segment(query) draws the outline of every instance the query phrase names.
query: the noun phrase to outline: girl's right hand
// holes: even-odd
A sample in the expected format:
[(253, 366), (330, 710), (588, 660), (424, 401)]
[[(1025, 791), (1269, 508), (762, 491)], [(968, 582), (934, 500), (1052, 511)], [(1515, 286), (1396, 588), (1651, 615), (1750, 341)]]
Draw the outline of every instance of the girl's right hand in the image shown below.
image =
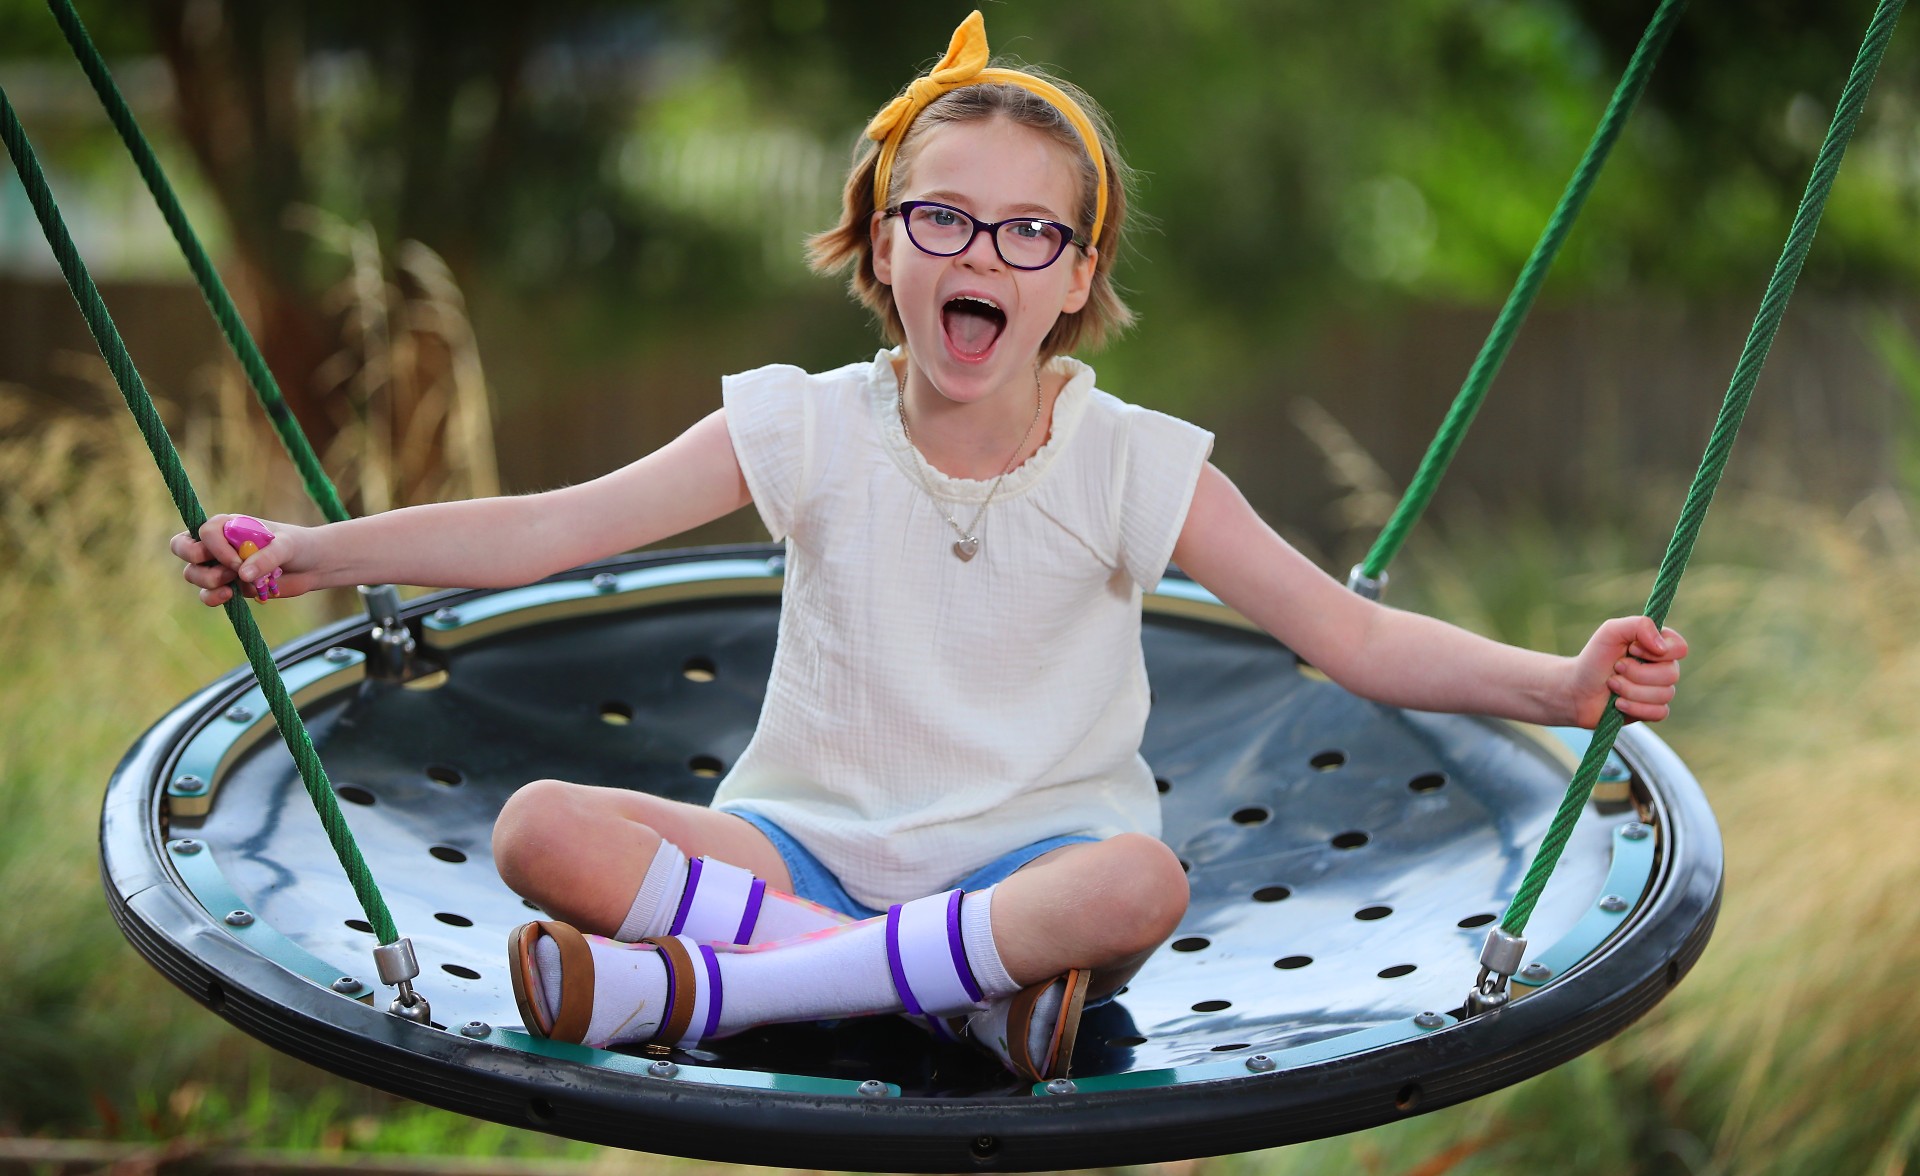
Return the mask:
[(185, 562), (183, 578), (198, 588), (201, 601), (208, 606), (219, 606), (231, 599), (237, 587), (242, 595), (261, 600), (298, 596), (315, 586), (303, 566), (308, 529), (282, 523), (262, 523), (273, 539), (244, 559), (226, 533), (228, 521), (239, 519), (252, 521), (249, 516), (221, 514), (210, 517), (200, 528), (200, 539), (186, 532), (177, 533), (170, 542), (170, 551)]

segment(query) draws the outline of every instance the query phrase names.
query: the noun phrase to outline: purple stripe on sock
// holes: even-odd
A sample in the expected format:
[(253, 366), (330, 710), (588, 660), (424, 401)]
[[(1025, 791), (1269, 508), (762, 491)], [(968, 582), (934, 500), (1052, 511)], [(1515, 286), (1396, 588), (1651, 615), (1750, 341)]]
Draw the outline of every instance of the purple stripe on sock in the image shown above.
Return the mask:
[(962, 891), (956, 889), (951, 893), (947, 909), (947, 930), (950, 948), (956, 973), (970, 999), (977, 1003), (983, 1000), (983, 994), (967, 958), (960, 923)]
[(766, 886), (764, 881), (756, 878), (752, 884), (741, 923), (733, 942), (742, 945), (749, 943), (763, 904)]
[(895, 903), (888, 909), (886, 929), (886, 946), (891, 977), (907, 1013), (916, 1016), (924, 1015), (907, 982), (899, 944), (899, 925), (901, 906)]
[(690, 860), (688, 864), (688, 875), (674, 919), (669, 929), (669, 935), (679, 935), (688, 916), (701, 874), (702, 859), (697, 857)]
[(699, 950), (704, 960), (710, 988), (708, 1016), (701, 1036), (703, 1040), (713, 1037), (717, 1032), (720, 1020), (723, 992), (721, 975), (714, 950), (710, 945), (700, 944)]

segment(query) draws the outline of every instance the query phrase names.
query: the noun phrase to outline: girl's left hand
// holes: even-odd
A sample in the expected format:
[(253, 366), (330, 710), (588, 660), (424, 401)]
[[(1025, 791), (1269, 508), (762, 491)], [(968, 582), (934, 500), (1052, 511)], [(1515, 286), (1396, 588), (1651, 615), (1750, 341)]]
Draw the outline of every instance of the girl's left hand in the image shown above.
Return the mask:
[(1675, 630), (1657, 628), (1649, 616), (1612, 619), (1603, 623), (1573, 662), (1572, 705), (1574, 723), (1589, 730), (1596, 726), (1608, 705), (1616, 706), (1628, 722), (1639, 721), (1658, 722), (1668, 716), (1679, 678), (1679, 661), (1689, 652), (1685, 639)]

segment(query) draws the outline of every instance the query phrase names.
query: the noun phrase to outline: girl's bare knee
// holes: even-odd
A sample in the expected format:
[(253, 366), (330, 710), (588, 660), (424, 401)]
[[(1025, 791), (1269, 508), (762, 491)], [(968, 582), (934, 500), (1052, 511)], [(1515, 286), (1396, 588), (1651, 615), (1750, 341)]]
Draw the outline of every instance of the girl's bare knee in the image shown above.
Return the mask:
[(1163, 842), (1141, 833), (1122, 834), (1101, 843), (1103, 876), (1098, 884), (1114, 915), (1109, 925), (1116, 940), (1112, 947), (1119, 956), (1151, 950), (1172, 934), (1187, 910), (1189, 891), (1185, 874), (1176, 855)]
[(517, 893), (530, 896), (530, 889), (537, 889), (541, 867), (568, 860), (563, 850), (569, 829), (578, 832), (577, 795), (583, 786), (543, 778), (522, 786), (509, 797), (495, 821), (492, 836), (492, 849), (496, 868), (507, 885)]

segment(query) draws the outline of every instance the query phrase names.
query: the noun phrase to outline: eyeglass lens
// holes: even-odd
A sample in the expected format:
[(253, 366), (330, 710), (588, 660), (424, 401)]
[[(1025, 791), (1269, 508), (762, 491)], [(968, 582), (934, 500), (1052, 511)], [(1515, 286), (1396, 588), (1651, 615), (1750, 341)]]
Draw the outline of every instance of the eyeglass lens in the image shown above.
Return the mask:
[[(1059, 226), (1040, 220), (1018, 219), (1000, 223), (993, 231), (994, 242), (1002, 259), (1012, 266), (1023, 268), (1043, 268), (1059, 256), (1067, 242)], [(938, 205), (918, 205), (908, 210), (906, 225), (911, 239), (921, 250), (941, 256), (951, 256), (966, 250), (981, 224), (958, 210)]]

